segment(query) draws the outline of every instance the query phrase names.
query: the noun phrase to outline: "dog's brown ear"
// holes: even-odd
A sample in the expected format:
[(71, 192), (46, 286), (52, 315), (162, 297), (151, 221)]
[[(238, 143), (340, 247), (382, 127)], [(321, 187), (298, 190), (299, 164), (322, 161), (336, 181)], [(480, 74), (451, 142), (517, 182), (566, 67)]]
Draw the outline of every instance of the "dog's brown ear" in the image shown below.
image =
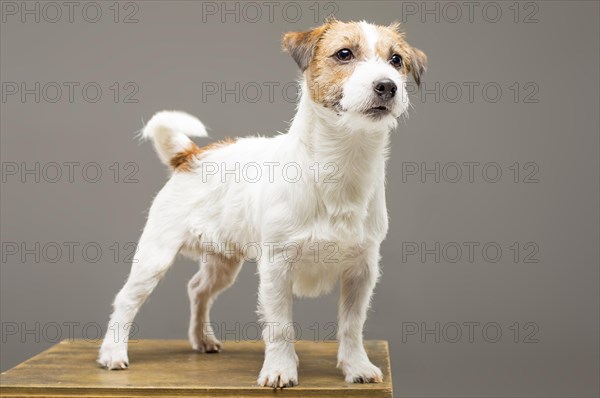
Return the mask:
[(302, 32), (289, 32), (284, 35), (283, 40), (283, 47), (292, 57), (302, 71), (306, 70), (313, 56), (314, 50), (319, 39), (326, 29), (327, 24), (308, 31)]
[(427, 57), (424, 52), (416, 48), (412, 47), (411, 50), (411, 58), (410, 69), (417, 86), (420, 86), (421, 82), (421, 78), (422, 74), (426, 71), (427, 65)]
[[(418, 86), (420, 86), (422, 74), (426, 71), (427, 65), (427, 58), (424, 52), (414, 47), (408, 45), (408, 49), (409, 53), (410, 61), (407, 66), (409, 71), (411, 72), (415, 81)], [(396, 21), (390, 24), (388, 28), (397, 33), (400, 37), (401, 41), (407, 44), (405, 41), (405, 34), (403, 30), (400, 22)]]

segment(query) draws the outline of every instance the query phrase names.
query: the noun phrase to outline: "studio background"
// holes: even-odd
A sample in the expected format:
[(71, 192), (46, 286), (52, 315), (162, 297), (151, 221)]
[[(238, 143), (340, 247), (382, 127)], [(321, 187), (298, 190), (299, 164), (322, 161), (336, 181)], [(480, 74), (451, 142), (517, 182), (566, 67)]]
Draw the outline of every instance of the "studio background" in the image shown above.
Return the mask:
[[(93, 9), (80, 2), (70, 22), (67, 7), (55, 23), (56, 12), (38, 1), (40, 20), (3, 8), (0, 43), (2, 92), (0, 125), (2, 166), (1, 215), (2, 255), (0, 288), (2, 333), (0, 364), (2, 372), (52, 345), (56, 335), (93, 338), (106, 328), (112, 300), (128, 274), (127, 258), (144, 225), (148, 206), (169, 175), (149, 143), (140, 144), (133, 136), (157, 110), (180, 109), (198, 116), (210, 129), (211, 140), (261, 133), (268, 136), (285, 130), (294, 113), (297, 66), (279, 47), (282, 33), (317, 26), (331, 10), (342, 20), (366, 20), (381, 24), (402, 20), (408, 42), (426, 52), (430, 63), (421, 92), (413, 94), (410, 117), (393, 133), (386, 188), (391, 230), (382, 247), (382, 278), (377, 287), (364, 338), (389, 340), (396, 397), (491, 396), (598, 396), (599, 314), (599, 3), (594, 1), (476, 2), (472, 13), (459, 1), (452, 10), (443, 2), (404, 2), (380, 1), (257, 3), (262, 15), (238, 2), (141, 1), (116, 3), (95, 2), (103, 13), (96, 23)], [(137, 316), (138, 338), (186, 338), (189, 306), (185, 287), (198, 265), (180, 257)], [(244, 325), (256, 322), (257, 265), (246, 263), (235, 285), (217, 299), (211, 320), (231, 331), (225, 340), (238, 338)], [(337, 314), (337, 292), (317, 299), (296, 300), (293, 312), (305, 339), (328, 337)], [(20, 95), (22, 87), (36, 91), (36, 82), (41, 84), (37, 94)], [(62, 97), (56, 100), (56, 85), (62, 88)]]

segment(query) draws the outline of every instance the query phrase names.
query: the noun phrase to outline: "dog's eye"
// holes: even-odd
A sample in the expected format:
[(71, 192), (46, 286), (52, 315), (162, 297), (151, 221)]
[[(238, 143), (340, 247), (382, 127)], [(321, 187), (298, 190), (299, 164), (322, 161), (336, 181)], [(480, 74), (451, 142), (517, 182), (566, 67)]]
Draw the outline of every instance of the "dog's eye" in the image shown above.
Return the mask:
[(393, 66), (397, 67), (400, 67), (402, 64), (402, 58), (400, 55), (395, 54), (390, 58), (390, 62)]
[(353, 54), (352, 51), (346, 48), (338, 51), (336, 54), (337, 59), (341, 61), (349, 61), (353, 58)]

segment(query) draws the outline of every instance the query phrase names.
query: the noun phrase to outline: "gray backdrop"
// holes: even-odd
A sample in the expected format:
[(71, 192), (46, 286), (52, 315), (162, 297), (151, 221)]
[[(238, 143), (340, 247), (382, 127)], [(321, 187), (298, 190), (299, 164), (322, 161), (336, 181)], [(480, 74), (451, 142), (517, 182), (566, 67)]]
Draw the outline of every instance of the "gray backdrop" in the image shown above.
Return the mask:
[[(211, 128), (212, 138), (284, 131), (294, 113), (296, 65), (279, 47), (282, 32), (312, 27), (333, 10), (339, 19), (367, 20), (383, 24), (402, 20), (410, 43), (426, 51), (430, 63), (422, 91), (414, 94), (410, 118), (393, 134), (387, 195), (392, 228), (382, 248), (383, 277), (378, 285), (366, 329), (366, 337), (390, 341), (395, 396), (598, 396), (599, 276), (599, 3), (594, 1), (482, 2), (394, 2), (197, 3), (190, 1), (77, 2), (73, 4), (34, 2), (2, 2), (1, 49), (2, 260), (1, 273), (2, 371), (67, 337), (95, 338), (106, 327), (111, 301), (129, 272), (128, 256), (141, 231), (151, 199), (168, 177), (149, 143), (140, 145), (133, 135), (156, 110), (181, 109), (197, 115)], [(189, 316), (185, 285), (197, 265), (180, 258), (137, 317), (137, 338), (185, 338)], [(212, 316), (230, 340), (257, 337), (254, 329), (257, 281), (254, 263), (244, 267), (235, 286), (218, 299)], [(295, 314), (304, 339), (328, 339), (336, 316), (336, 293), (322, 298), (296, 301)]]

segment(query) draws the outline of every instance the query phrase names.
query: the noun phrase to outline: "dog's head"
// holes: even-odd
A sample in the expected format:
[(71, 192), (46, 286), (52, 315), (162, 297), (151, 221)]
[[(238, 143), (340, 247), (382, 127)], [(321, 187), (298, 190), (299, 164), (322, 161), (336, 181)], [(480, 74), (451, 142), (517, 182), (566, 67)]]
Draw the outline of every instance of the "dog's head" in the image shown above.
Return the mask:
[(315, 103), (325, 108), (350, 125), (369, 127), (380, 126), (394, 126), (398, 117), (407, 110), (409, 103), (406, 90), (407, 75), (411, 74), (418, 86), (426, 65), (426, 57), (423, 52), (411, 46), (406, 42), (398, 23), (387, 26), (378, 26), (363, 22), (343, 22), (329, 19), (324, 25), (305, 32), (290, 32), (285, 34), (283, 40), (284, 49), (289, 52), (304, 74), (310, 97)]

